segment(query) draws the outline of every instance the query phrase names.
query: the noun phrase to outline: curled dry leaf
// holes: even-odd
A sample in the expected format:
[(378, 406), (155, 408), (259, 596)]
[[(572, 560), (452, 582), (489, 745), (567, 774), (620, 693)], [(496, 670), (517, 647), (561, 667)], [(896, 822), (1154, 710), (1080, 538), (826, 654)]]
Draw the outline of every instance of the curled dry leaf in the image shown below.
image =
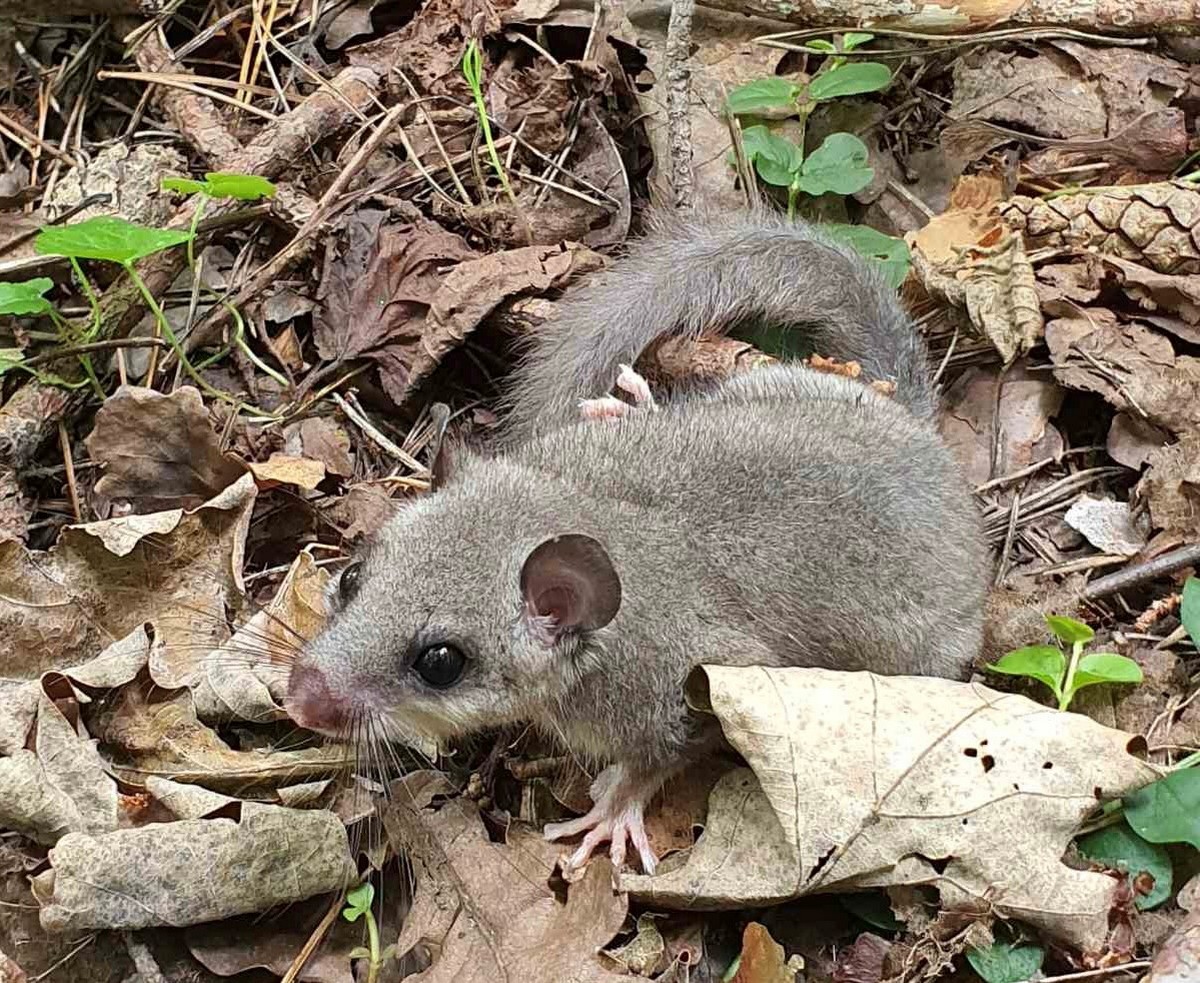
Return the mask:
[(912, 248), (914, 269), (928, 293), (964, 308), (974, 328), (994, 345), (1007, 363), (1030, 349), (1041, 337), (1043, 322), (1034, 274), (1020, 237), (1006, 231), (997, 213), (1000, 185), (993, 178), (961, 178), (952, 193), (946, 212), (930, 220), (925, 227), (905, 237)]
[(1137, 323), (1121, 324), (1110, 310), (1103, 308), (1086, 308), (1076, 317), (1055, 319), (1047, 325), (1045, 335), (1058, 382), (1070, 388), (1096, 392), (1120, 411), (1134, 412), (1146, 421), (1177, 434), (1186, 433), (1200, 427), (1200, 358), (1176, 354), (1168, 337)]
[(25, 537), (29, 520), (29, 504), (23, 496), (15, 471), (0, 466), (0, 540), (9, 539), (19, 540)]
[(1134, 470), (1140, 470), (1150, 459), (1152, 454), (1170, 443), (1168, 434), (1131, 413), (1118, 413), (1113, 418), (1106, 441), (1106, 450), (1109, 456), (1118, 463)]
[(379, 354), (384, 388), (395, 402), (401, 403), (433, 372), (447, 352), (458, 346), (469, 333), (505, 299), (529, 292), (540, 293), (565, 286), (577, 276), (603, 267), (603, 258), (580, 244), (567, 243), (553, 246), (532, 246), (509, 250), (461, 263), (448, 274), (432, 299), (422, 334), (416, 344), (392, 345)]
[(171, 668), (170, 655), (198, 646), (211, 647), (225, 639), (225, 602), (240, 593), (244, 543), (256, 495), (253, 477), (246, 474), (226, 490), (192, 511), (179, 510), (102, 521), (64, 529), (56, 546), (48, 552), (34, 552), (13, 541), (0, 541), (0, 634), (7, 642), (0, 654), (0, 668), (7, 677), (28, 677), (46, 670), (78, 662), (80, 653), (98, 652), (110, 639), (123, 637), (144, 623), (154, 623), (162, 644), (162, 660), (152, 659), (151, 670), (159, 684), (172, 689), (184, 683)]
[(1088, 249), (1144, 265), (1162, 274), (1200, 274), (1200, 190), (1190, 183), (1165, 182), (1158, 184), (1108, 188), (1104, 192), (1072, 194), (1046, 199), (1015, 196), (1000, 206), (1000, 215), (1010, 227), (1024, 234), (1028, 248), (1073, 248)]
[(433, 965), (413, 978), (414, 983), (490, 983), (501, 978), (520, 983), (615, 983), (629, 978), (606, 967), (597, 953), (619, 931), (627, 912), (627, 899), (611, 889), (612, 868), (606, 857), (590, 864), (581, 880), (571, 885), (564, 905), (548, 887), (558, 850), (527, 827), (512, 826), (505, 843), (491, 842), (475, 804), (463, 798), (436, 801), (454, 791), (442, 775), (432, 772), (415, 772), (393, 784), (392, 801), (383, 821), (393, 847), (406, 850), (414, 866), (415, 895), (396, 947), (398, 957), (419, 947), (433, 954)]
[[(325, 810), (298, 810), (230, 799), (151, 777), (146, 789), (182, 819), (100, 834), (69, 833), (49, 852), (50, 869), (33, 878), (34, 895), (42, 906), (40, 920), (44, 930), (57, 933), (104, 929), (131, 929), (157, 925), (184, 926), (264, 910), (340, 889), (356, 876), (345, 829), (335, 815)], [(212, 878), (210, 871), (238, 871), (237, 877)]]
[(326, 244), (324, 267), (316, 297), (318, 305), (313, 314), (313, 335), (319, 354), (326, 360), (353, 357), (392, 343), (415, 345), (422, 335), (425, 313), (439, 290), (447, 268), (476, 256), (463, 240), (413, 209), (403, 208), (396, 214), (379, 208), (363, 208), (349, 214)]
[(118, 789), (94, 743), (77, 720), (81, 695), (75, 687), (108, 688), (130, 682), (145, 666), (154, 642), (141, 626), (91, 661), (61, 672), (46, 674), (40, 681), (21, 684), (7, 684), (0, 692), (0, 776), (0, 824), (44, 844), (53, 844), (68, 832), (103, 833), (118, 827)]
[(1192, 542), (1200, 540), (1200, 433), (1192, 432), (1184, 435), (1179, 442), (1153, 451), (1148, 458), (1149, 467), (1136, 488), (1136, 497), (1148, 507), (1153, 527), (1179, 542)]
[(135, 386), (123, 385), (97, 411), (94, 429), (85, 442), (91, 457), (105, 469), (96, 485), (94, 494), (109, 501), (122, 500), (131, 503), (138, 513), (178, 507), (192, 508), (224, 490), (244, 473), (246, 467), (234, 456), (223, 452), (199, 393), (194, 387), (185, 386), (168, 395)]
[(1158, 770), (1128, 754), (1133, 736), (1101, 726), (1083, 715), (1058, 713), (1022, 697), (948, 680), (806, 669), (702, 667), (688, 680), (692, 706), (711, 706), (728, 740), (751, 767), (724, 775), (710, 799), (708, 825), (683, 867), (654, 876), (622, 874), (618, 885), (648, 903), (687, 908), (741, 907), (781, 901), (807, 894), (923, 882), (938, 887), (944, 909), (973, 907), (986, 897), (1002, 917), (1020, 919), (1085, 950), (1098, 950), (1105, 941), (1116, 882), (1104, 875), (1068, 869), (1061, 857), (1083, 818), (1104, 798), (1115, 797), (1158, 778)]
[(312, 417), (284, 427), (285, 447), (288, 453), (321, 462), (329, 473), (348, 478), (354, 475), (354, 461), (351, 451), (351, 440), (346, 430), (331, 419), (320, 417)]

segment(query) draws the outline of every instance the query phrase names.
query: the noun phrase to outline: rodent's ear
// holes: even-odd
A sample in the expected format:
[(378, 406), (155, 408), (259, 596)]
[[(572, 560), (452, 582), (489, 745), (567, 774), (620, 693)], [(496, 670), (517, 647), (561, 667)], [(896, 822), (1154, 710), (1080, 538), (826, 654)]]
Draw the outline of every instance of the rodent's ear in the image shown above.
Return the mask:
[(606, 551), (598, 541), (586, 535), (570, 534), (546, 540), (533, 550), (523, 564), (520, 581), (525, 610), (537, 633), (550, 643), (556, 642), (563, 633), (574, 630), (593, 630), (606, 626), (615, 616), (621, 604), (621, 582)]

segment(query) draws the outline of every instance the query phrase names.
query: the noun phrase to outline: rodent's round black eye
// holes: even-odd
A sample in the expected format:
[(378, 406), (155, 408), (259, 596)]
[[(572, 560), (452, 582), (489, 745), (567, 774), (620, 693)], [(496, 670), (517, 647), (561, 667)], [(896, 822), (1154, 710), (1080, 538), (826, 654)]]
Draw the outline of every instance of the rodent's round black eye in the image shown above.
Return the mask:
[(341, 574), (338, 586), (339, 597), (343, 605), (347, 604), (354, 597), (358, 590), (360, 580), (361, 562), (355, 562), (346, 568)]
[(447, 644), (435, 644), (422, 651), (413, 664), (413, 668), (425, 683), (436, 688), (446, 688), (458, 681), (465, 667), (465, 656), (458, 648)]

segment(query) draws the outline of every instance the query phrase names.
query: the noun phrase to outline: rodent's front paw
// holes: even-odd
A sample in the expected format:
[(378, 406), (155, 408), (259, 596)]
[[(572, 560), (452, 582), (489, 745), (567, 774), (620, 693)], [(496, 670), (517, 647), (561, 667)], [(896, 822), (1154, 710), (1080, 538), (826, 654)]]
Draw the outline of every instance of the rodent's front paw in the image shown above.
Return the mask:
[(625, 861), (627, 841), (633, 844), (646, 874), (654, 874), (656, 866), (656, 858), (650, 846), (644, 823), (644, 809), (652, 794), (629, 794), (623, 781), (624, 771), (618, 764), (603, 771), (591, 788), (595, 805), (585, 816), (565, 822), (548, 824), (544, 827), (544, 837), (551, 841), (585, 833), (580, 845), (564, 864), (564, 874), (578, 870), (586, 864), (597, 846), (606, 841), (610, 842), (610, 857), (616, 870), (620, 870)]

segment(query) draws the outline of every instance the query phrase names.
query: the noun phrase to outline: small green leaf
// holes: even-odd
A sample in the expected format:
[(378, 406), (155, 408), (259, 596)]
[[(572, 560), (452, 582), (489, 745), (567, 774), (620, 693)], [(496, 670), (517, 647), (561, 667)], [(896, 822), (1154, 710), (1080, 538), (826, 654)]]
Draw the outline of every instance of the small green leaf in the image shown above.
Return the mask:
[(276, 190), (275, 184), (266, 179), (257, 175), (227, 172), (210, 172), (205, 174), (207, 194), (215, 198), (232, 198), (240, 200), (255, 200), (274, 197)]
[(53, 306), (42, 295), (53, 287), (53, 280), (47, 277), (39, 277), (20, 282), (0, 282), (0, 314), (17, 315), (43, 314), (51, 310)]
[(394, 957), (397, 949), (396, 942), (384, 947), (380, 954), (380, 963), (385, 962)]
[(73, 225), (48, 227), (42, 230), (35, 241), (35, 249), (39, 254), (112, 261), (119, 263), (128, 263), (188, 241), (192, 235), (186, 230), (173, 230), (153, 228), (137, 225), (116, 216), (97, 216)]
[(1087, 625), (1068, 617), (1048, 615), (1044, 617), (1047, 624), (1054, 635), (1068, 644), (1083, 643), (1091, 641), (1094, 637), (1094, 631)]
[(852, 51), (864, 44), (874, 39), (874, 34), (863, 32), (847, 32), (842, 39), (842, 47), (844, 51)]
[(353, 948), (349, 953), (348, 956), (351, 960), (360, 959), (371, 959), (371, 953), (369, 948), (362, 946)]
[(371, 882), (367, 881), (347, 893), (346, 898), (346, 904), (362, 911), (369, 910), (373, 902), (374, 892), (374, 888)]
[(352, 923), (357, 921), (366, 912), (362, 908), (348, 906), (342, 911), (342, 915), (345, 920)]
[(903, 239), (888, 236), (869, 226), (841, 224), (828, 224), (822, 228), (833, 237), (845, 243), (865, 257), (875, 262), (892, 288), (897, 290), (907, 277), (911, 262), (910, 250)]
[(821, 39), (814, 39), (809, 41), (803, 46), (806, 50), (821, 54), (832, 53), (836, 53), (837, 49), (831, 42)]
[(807, 194), (816, 196), (830, 192), (845, 195), (853, 194), (869, 184), (874, 175), (873, 169), (866, 166), (869, 154), (866, 146), (860, 139), (849, 133), (835, 133), (828, 136), (817, 150), (812, 153), (803, 163), (799, 185), (800, 189)]
[(1044, 951), (1041, 947), (1030, 944), (1015, 944), (998, 942), (986, 948), (971, 948), (966, 951), (967, 960), (978, 975), (988, 983), (1021, 983), (1032, 978), (1041, 967), (1044, 959)]
[(883, 90), (889, 85), (892, 76), (887, 66), (876, 62), (850, 62), (818, 75), (811, 81), (808, 91), (809, 97), (816, 101), (826, 101), (834, 98)]
[(890, 932), (900, 931), (904, 925), (897, 920), (884, 893), (875, 891), (837, 895), (838, 900), (845, 909), (873, 927)]
[(751, 114), (771, 109), (794, 106), (797, 97), (802, 91), (801, 87), (790, 81), (779, 77), (772, 76), (753, 81), (734, 90), (728, 95), (727, 104), (729, 111), (735, 115)]
[(1127, 822), (1138, 835), (1152, 843), (1186, 842), (1200, 850), (1200, 767), (1190, 767), (1170, 774), (1124, 797), (1124, 811)]
[(800, 149), (790, 141), (771, 133), (766, 126), (758, 125), (744, 129), (742, 134), (744, 154), (754, 166), (760, 178), (768, 184), (784, 187), (790, 186), (803, 161)]
[(1066, 660), (1061, 650), (1054, 646), (1043, 645), (1025, 647), (1005, 654), (997, 663), (987, 665), (990, 670), (1004, 674), (1029, 677), (1042, 682), (1052, 690), (1057, 698), (1061, 696), (1061, 682), (1066, 669)]
[(20, 367), (24, 360), (24, 354), (20, 349), (14, 348), (0, 349), (0, 376), (2, 376), (11, 369)]
[(161, 186), (164, 190), (173, 191), (188, 195), (204, 192), (206, 192), (207, 188), (206, 184), (189, 178), (175, 177), (169, 177), (162, 180)]
[(1200, 578), (1192, 576), (1187, 579), (1182, 589), (1181, 618), (1182, 624), (1195, 645), (1200, 646)]
[(1090, 653), (1079, 660), (1075, 677), (1075, 689), (1098, 683), (1139, 683), (1143, 681), (1143, 674), (1139, 665), (1129, 658), (1113, 653)]
[(1123, 822), (1096, 831), (1079, 838), (1076, 843), (1079, 853), (1086, 858), (1103, 863), (1113, 869), (1121, 870), (1135, 877), (1143, 871), (1154, 878), (1154, 886), (1150, 894), (1136, 897), (1135, 905), (1140, 910), (1152, 909), (1165, 901), (1172, 895), (1173, 871), (1170, 855), (1163, 846), (1147, 842)]

